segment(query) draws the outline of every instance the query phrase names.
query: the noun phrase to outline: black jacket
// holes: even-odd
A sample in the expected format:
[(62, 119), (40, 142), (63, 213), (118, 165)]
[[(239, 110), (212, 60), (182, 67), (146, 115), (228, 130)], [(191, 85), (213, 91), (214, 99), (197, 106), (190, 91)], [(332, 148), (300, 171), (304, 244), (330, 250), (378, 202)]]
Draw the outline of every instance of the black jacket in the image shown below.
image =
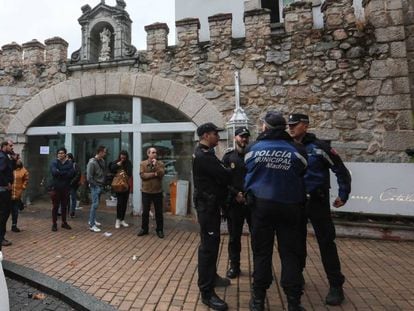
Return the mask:
[(199, 144), (196, 148), (193, 155), (193, 172), (194, 186), (197, 193), (196, 194), (206, 193), (211, 195), (215, 195), (217, 199), (224, 200), (227, 194), (227, 187), (229, 184), (231, 179), (230, 170), (224, 167), (223, 163), (215, 156), (214, 150), (203, 144)]

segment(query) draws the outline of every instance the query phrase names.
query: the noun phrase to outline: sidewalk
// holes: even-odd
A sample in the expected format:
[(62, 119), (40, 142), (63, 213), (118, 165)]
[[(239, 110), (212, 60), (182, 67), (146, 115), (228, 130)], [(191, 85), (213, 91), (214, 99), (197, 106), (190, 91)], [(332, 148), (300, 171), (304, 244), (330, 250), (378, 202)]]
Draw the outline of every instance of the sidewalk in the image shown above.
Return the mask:
[[(209, 310), (201, 302), (197, 286), (197, 249), (199, 241), (198, 226), (190, 219), (165, 214), (165, 239), (156, 238), (154, 226), (150, 230), (150, 235), (142, 237), (135, 236), (142, 220), (138, 217), (127, 217), (126, 221), (132, 225), (128, 228), (114, 229), (115, 209), (102, 206), (98, 209), (98, 219), (102, 224), (102, 233), (93, 233), (88, 230), (87, 224), (88, 208), (84, 208), (75, 219), (69, 219), (72, 230), (61, 229), (59, 221), (58, 232), (51, 232), (50, 202), (38, 202), (26, 209), (19, 217), (20, 233), (7, 232), (6, 238), (12, 241), (14, 245), (3, 248), (4, 259), (35, 270), (56, 279), (70, 284), (120, 310), (184, 310)], [(347, 279), (345, 284), (346, 302), (340, 307), (326, 307), (323, 302), (328, 289), (316, 242), (313, 237), (309, 237), (307, 267), (304, 275), (306, 283), (303, 304), (307, 310), (414, 310), (414, 242), (399, 242), (343, 238), (337, 240), (344, 273)], [(217, 289), (217, 294), (229, 303), (229, 310), (248, 310), (252, 264), (249, 236), (245, 235), (242, 240), (242, 274), (240, 278), (232, 281), (232, 285), (225, 289)], [(276, 247), (273, 261), (275, 281), (268, 291), (267, 310), (282, 310), (287, 304), (278, 283), (280, 268)], [(223, 234), (219, 257), (218, 273), (224, 276), (227, 268), (227, 250), (228, 236)], [(111, 237), (105, 237), (104, 232), (112, 233)]]

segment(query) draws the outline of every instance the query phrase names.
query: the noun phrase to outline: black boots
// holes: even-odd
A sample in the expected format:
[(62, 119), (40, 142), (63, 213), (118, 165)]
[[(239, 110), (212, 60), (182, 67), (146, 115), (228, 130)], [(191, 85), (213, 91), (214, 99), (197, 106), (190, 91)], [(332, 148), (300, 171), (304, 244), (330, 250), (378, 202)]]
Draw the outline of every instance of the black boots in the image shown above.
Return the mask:
[(230, 285), (231, 285), (231, 281), (227, 278), (220, 277), (219, 275), (216, 275), (214, 283), (215, 288), (216, 287), (226, 287)]
[(249, 304), (250, 311), (264, 311), (265, 302), (266, 292), (267, 291), (263, 290), (254, 289)]
[(241, 271), (240, 272), (240, 268), (237, 266), (231, 266), (227, 272), (226, 276), (231, 279), (235, 278), (239, 276)]
[(305, 311), (305, 309), (300, 303), (300, 296), (287, 296), (288, 306), (288, 311)]
[(218, 297), (214, 291), (210, 292), (207, 292), (201, 293), (202, 303), (203, 303), (209, 307), (214, 310), (222, 311), (226, 311), (228, 308), (228, 306), (226, 302)]
[(325, 302), (328, 305), (336, 306), (341, 305), (344, 300), (344, 294), (343, 289), (340, 285), (340, 287), (330, 287), (329, 291), (326, 297)]

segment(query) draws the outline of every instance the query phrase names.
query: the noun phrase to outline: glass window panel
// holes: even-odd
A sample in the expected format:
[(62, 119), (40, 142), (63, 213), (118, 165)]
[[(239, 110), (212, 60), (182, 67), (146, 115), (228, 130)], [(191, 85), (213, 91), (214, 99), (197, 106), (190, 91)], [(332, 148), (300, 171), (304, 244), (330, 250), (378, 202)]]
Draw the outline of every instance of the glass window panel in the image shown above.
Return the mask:
[(94, 125), (117, 124), (132, 124), (132, 99), (125, 97), (105, 97), (98, 97), (83, 99), (75, 101), (76, 109), (75, 125)]
[(181, 180), (191, 181), (192, 157), (194, 146), (194, 133), (142, 133), (142, 159), (144, 160), (148, 158), (146, 152), (149, 147), (156, 147), (158, 154), (158, 159), (162, 161), (165, 165), (165, 175), (162, 183), (164, 192), (166, 196), (166, 201), (169, 205), (170, 185), (172, 181)]
[(156, 123), (179, 122), (188, 122), (190, 121), (182, 112), (177, 109), (159, 101), (154, 100), (146, 98), (142, 98), (142, 123)]
[(30, 126), (34, 127), (47, 126), (64, 126), (65, 124), (66, 108), (66, 104), (61, 104), (47, 110), (40, 116), (34, 120)]

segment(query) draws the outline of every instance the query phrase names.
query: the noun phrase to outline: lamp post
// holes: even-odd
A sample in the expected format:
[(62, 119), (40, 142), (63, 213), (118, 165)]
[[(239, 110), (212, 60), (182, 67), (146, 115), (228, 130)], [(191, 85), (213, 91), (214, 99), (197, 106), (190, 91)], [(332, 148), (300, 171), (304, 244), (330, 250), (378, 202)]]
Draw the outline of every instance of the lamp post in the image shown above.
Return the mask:
[(232, 116), (226, 124), (227, 132), (227, 148), (234, 148), (234, 141), (233, 137), (236, 129), (240, 127), (245, 127), (249, 129), (251, 125), (247, 116), (243, 109), (240, 105), (240, 86), (239, 73), (237, 70), (234, 74), (235, 82), (235, 108)]

